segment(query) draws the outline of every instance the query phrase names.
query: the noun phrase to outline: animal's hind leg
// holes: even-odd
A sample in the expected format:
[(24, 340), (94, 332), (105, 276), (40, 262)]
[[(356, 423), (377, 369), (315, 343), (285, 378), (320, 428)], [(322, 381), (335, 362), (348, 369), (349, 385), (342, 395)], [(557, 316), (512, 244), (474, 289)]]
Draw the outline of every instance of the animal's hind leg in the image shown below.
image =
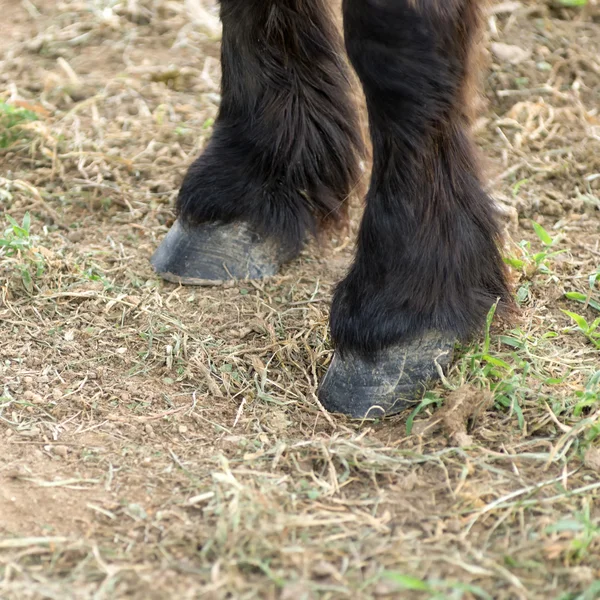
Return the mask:
[(331, 334), (338, 349), (320, 390), (320, 399), (326, 408), (358, 417), (392, 414), (418, 399), (428, 381), (435, 378), (450, 361), (455, 340), (468, 337), (482, 325), (492, 304), (499, 298), (505, 309), (512, 305), (497, 244), (498, 230), (493, 203), (483, 190), (477, 175), (469, 127), (468, 90), (478, 30), (480, 0), (344, 0), (345, 34), (349, 56), (361, 80), (367, 101), (375, 160), (354, 265), (336, 290), (331, 311)]
[(341, 39), (330, 13), (328, 0), (221, 0), (221, 18), (223, 25), (222, 58), (222, 102), (211, 140), (203, 153), (189, 168), (178, 197), (178, 220), (153, 257), (153, 264), (162, 277), (184, 283), (196, 283), (233, 278), (257, 278), (275, 273), (281, 264), (298, 253), (309, 234), (316, 233), (323, 224), (341, 219), (344, 214), (345, 201), (357, 179), (360, 136), (350, 92), (348, 72), (342, 57)]

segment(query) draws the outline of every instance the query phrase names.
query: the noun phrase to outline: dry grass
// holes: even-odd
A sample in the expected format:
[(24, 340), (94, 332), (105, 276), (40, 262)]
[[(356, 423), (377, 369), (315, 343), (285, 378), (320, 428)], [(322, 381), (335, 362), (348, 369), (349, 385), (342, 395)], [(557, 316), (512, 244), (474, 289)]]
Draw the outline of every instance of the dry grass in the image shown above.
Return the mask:
[(315, 398), (316, 385), (331, 355), (326, 322), (331, 289), (351, 260), (352, 240), (360, 210), (357, 202), (351, 232), (322, 249), (310, 248), (275, 280), (209, 289), (180, 288), (157, 280), (147, 260), (172, 221), (173, 198), (186, 167), (207, 141), (219, 101), (218, 30), (189, 22), (184, 1), (36, 1), (0, 0), (9, 33), (0, 43), (0, 199), (3, 209), (0, 255), (0, 590), (1, 599), (166, 598), (302, 598), (589, 599), (600, 597), (600, 440), (600, 341), (591, 324), (599, 317), (600, 209), (600, 25), (588, 14), (538, 3), (512, 4), (512, 14), (497, 10), (488, 23), (493, 39), (529, 52), (517, 65), (495, 57), (487, 83), (488, 106), (476, 129), (486, 156), (493, 188), (507, 215), (507, 250), (523, 315), (512, 329), (499, 324), (470, 347), (462, 348), (449, 377), (412, 412), (381, 423), (351, 423), (324, 413)]

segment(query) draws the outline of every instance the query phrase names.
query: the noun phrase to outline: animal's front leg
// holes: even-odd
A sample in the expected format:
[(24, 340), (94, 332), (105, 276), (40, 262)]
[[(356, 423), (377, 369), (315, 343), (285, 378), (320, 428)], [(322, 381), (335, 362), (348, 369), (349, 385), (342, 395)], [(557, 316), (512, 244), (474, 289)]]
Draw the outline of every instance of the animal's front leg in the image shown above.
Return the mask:
[(221, 0), (221, 18), (223, 25), (222, 58), (222, 102), (212, 138), (203, 153), (189, 168), (178, 197), (178, 220), (153, 257), (153, 265), (164, 278), (183, 283), (262, 277), (276, 273), (281, 264), (297, 255), (309, 234), (314, 234), (328, 222), (339, 220), (344, 216), (346, 199), (356, 182), (360, 138), (345, 64), (341, 56), (341, 38), (334, 24), (327, 0)]
[(478, 29), (478, 0), (344, 0), (346, 45), (352, 62), (362, 82), (367, 101), (374, 154), (373, 172), (354, 265), (336, 290), (331, 311), (331, 332), (337, 351), (319, 393), (325, 408), (357, 417), (390, 415), (419, 399), (427, 383), (450, 363), (455, 341), (472, 335), (484, 322), (488, 310), (498, 298), (505, 309), (512, 305), (502, 261), (497, 247), (498, 229), (493, 203), (479, 184), (469, 132), (469, 84)]

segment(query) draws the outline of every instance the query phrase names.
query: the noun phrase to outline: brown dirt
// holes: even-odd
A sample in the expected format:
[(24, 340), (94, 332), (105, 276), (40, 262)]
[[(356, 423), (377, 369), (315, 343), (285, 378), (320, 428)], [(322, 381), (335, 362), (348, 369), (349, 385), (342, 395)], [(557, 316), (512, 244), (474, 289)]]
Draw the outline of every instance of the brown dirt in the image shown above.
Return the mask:
[[(352, 423), (323, 413), (315, 398), (316, 386), (332, 354), (326, 324), (332, 288), (350, 263), (361, 203), (354, 199), (350, 230), (306, 251), (273, 280), (206, 289), (182, 288), (157, 280), (148, 260), (173, 219), (173, 200), (186, 168), (207, 141), (219, 102), (218, 43), (189, 21), (183, 1), (0, 1), (5, 29), (0, 40), (0, 101), (32, 111), (38, 119), (19, 125), (17, 138), (0, 151), (0, 196), (3, 218), (32, 216), (30, 245), (16, 252), (0, 251), (0, 599), (53, 598), (254, 598), (269, 599), (406, 598), (583, 599), (600, 597), (600, 524), (597, 457), (600, 387), (592, 378), (600, 366), (600, 352), (563, 311), (577, 312), (591, 323), (598, 317), (599, 285), (590, 280), (600, 266), (600, 120), (600, 25), (593, 13), (554, 7), (553, 3), (518, 3), (489, 17), (490, 40), (520, 47), (526, 58), (514, 65), (492, 53), (485, 91), (487, 106), (476, 127), (491, 185), (504, 211), (521, 315), (515, 325), (495, 324), (489, 338), (460, 349), (447, 381), (431, 392), (419, 410), (381, 423)], [(531, 219), (543, 225), (555, 242), (547, 249), (532, 229)], [(570, 291), (585, 295), (587, 304), (565, 297)]]

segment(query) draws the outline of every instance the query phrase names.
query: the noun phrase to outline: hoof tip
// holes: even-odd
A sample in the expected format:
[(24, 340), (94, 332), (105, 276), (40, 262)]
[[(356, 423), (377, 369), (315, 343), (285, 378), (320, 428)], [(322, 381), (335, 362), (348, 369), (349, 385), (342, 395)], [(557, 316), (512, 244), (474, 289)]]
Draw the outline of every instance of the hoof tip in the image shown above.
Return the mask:
[(251, 230), (245, 223), (237, 222), (225, 224), (211, 223), (196, 225), (189, 225), (177, 220), (151, 258), (151, 263), (158, 274), (164, 279), (171, 282), (191, 285), (213, 285), (233, 280), (260, 279), (276, 275), (283, 263), (291, 258), (280, 250), (273, 240), (265, 239)]

